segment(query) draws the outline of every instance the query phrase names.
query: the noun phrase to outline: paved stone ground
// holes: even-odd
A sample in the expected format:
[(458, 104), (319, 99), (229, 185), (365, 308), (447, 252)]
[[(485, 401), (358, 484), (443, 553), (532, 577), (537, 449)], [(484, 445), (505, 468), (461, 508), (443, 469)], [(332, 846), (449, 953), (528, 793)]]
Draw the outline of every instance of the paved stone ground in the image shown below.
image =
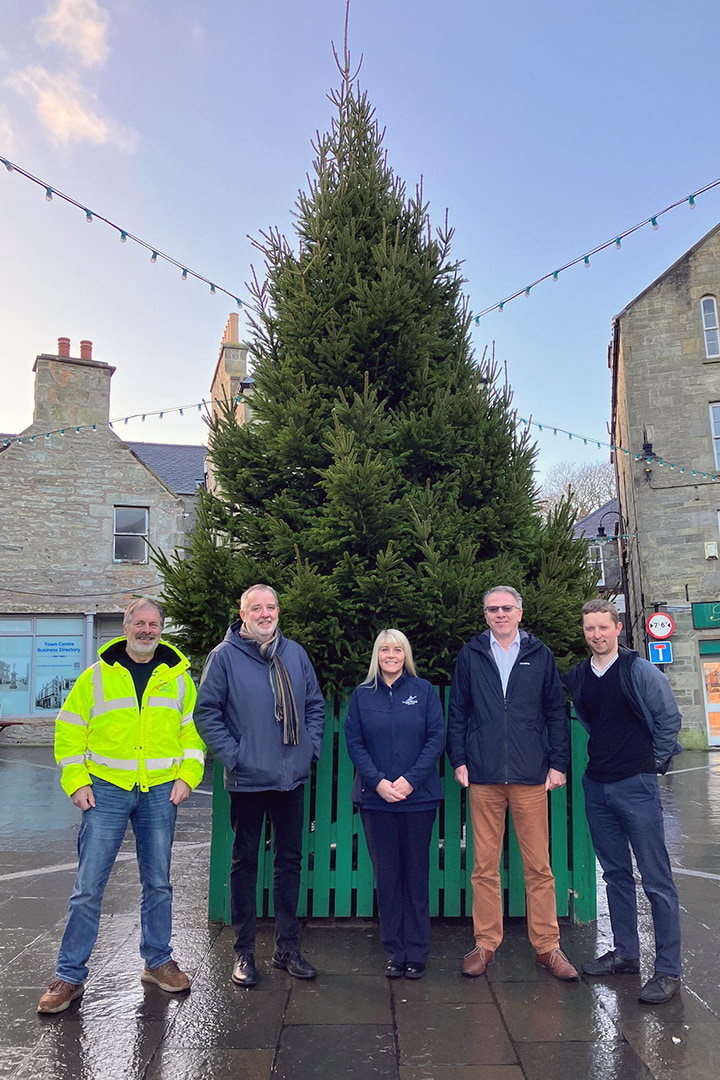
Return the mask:
[[(250, 991), (234, 987), (229, 978), (233, 956), (231, 932), (206, 921), (210, 823), (210, 777), (181, 809), (174, 856), (175, 956), (193, 978), (192, 992), (179, 998), (140, 982), (137, 870), (131, 838), (126, 838), (106, 893), (100, 934), (84, 998), (59, 1017), (38, 1017), (35, 1005), (52, 974), (73, 880), (78, 813), (62, 793), (48, 747), (0, 746), (0, 996), (5, 1022), (0, 1032), (0, 1076), (37, 1080), (230, 1080), (311, 1080), (552, 1080), (571, 1077), (605, 1080), (713, 1080), (720, 1078), (720, 989), (718, 976), (720, 888), (720, 756), (686, 752), (663, 784), (669, 846), (683, 905), (685, 976), (681, 995), (665, 1006), (638, 1005), (639, 976), (561, 984), (536, 967), (523, 920), (512, 920), (489, 977), (470, 981), (459, 974), (460, 956), (473, 945), (468, 920), (437, 921), (425, 980), (386, 980), (377, 930), (372, 921), (310, 921), (304, 929), (303, 951), (319, 970), (317, 981), (302, 984), (271, 968), (272, 926), (262, 924), (258, 941), (259, 985)], [(578, 966), (609, 946), (607, 916), (602, 912), (596, 927), (562, 926), (563, 946)], [(643, 910), (643, 976), (650, 974), (653, 936)]]

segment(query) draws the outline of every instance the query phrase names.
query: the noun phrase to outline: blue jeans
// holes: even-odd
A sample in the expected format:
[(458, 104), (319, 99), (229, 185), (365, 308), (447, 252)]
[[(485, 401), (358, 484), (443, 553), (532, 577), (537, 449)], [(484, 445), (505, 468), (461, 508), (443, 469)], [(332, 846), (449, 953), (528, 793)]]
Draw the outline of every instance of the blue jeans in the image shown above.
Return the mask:
[(656, 948), (655, 972), (678, 977), (681, 973), (680, 942), (681, 938), (679, 902), (665, 843), (663, 816), (657, 778), (655, 774), (638, 774), (616, 782), (602, 784), (583, 776), (587, 816), (595, 852), (604, 872), (615, 949), (623, 958), (638, 958), (640, 950), (637, 923), (637, 903), (630, 848), (634, 854), (644, 890), (651, 904)]
[(75, 985), (84, 982), (88, 974), (87, 962), (98, 936), (102, 897), (129, 821), (135, 834), (137, 858), (142, 889), (140, 953), (148, 968), (157, 967), (171, 959), (172, 893), (169, 877), (177, 808), (169, 798), (174, 783), (170, 782), (152, 787), (144, 793), (138, 786), (128, 791), (94, 776), (92, 786), (96, 806), (83, 812), (78, 838), (78, 868), (57, 965), (57, 977)]

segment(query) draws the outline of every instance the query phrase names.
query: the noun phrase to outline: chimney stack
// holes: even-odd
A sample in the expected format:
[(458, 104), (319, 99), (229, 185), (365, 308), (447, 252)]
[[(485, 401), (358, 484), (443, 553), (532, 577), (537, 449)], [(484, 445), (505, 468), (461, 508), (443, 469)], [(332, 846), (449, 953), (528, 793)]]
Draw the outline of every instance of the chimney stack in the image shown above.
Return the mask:
[(80, 345), (80, 356), (81, 360), (92, 360), (92, 341), (88, 340), (81, 340)]
[(70, 357), (70, 339), (67, 337), (58, 337), (58, 350), (57, 355), (60, 357)]

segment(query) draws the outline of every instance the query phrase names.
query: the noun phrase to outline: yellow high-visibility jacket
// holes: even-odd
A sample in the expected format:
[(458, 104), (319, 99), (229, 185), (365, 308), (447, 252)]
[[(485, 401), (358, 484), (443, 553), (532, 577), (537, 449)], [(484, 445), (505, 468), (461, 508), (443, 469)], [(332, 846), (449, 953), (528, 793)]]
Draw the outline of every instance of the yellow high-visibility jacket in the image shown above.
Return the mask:
[(124, 652), (126, 640), (123, 636), (108, 643), (99, 653), (99, 660), (80, 675), (56, 719), (55, 732), (55, 758), (62, 772), (61, 783), (69, 797), (80, 787), (91, 784), (94, 775), (128, 791), (137, 784), (144, 792), (153, 786), (180, 778), (193, 788), (201, 781), (204, 769), (204, 745), (192, 720), (197, 691), (188, 673), (189, 661), (171, 644), (161, 641), (152, 660), (153, 672), (139, 704), (131, 672), (117, 661), (117, 656)]

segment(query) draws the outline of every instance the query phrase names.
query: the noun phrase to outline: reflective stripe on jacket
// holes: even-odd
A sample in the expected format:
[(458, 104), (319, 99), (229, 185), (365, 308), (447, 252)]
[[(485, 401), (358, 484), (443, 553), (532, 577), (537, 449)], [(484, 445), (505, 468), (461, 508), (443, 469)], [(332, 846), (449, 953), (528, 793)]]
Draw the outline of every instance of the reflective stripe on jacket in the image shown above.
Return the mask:
[(197, 691), (188, 673), (189, 661), (173, 646), (161, 641), (151, 662), (153, 670), (139, 706), (131, 673), (116, 660), (125, 648), (125, 637), (113, 640), (100, 651), (98, 661), (80, 675), (56, 719), (55, 732), (55, 758), (62, 771), (61, 785), (68, 795), (91, 782), (94, 775), (128, 791), (137, 784), (143, 792), (153, 786), (180, 778), (193, 788), (200, 782), (204, 769), (204, 746), (192, 718)]

